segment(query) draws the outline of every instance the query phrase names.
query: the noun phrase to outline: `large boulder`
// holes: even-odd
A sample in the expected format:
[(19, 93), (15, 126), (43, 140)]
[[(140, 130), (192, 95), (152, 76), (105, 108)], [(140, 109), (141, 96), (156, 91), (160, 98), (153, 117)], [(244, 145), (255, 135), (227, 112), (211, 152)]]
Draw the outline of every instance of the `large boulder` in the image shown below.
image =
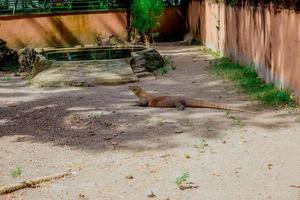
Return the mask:
[(26, 47), (24, 48), (19, 50), (18, 53), (18, 57), (19, 57), (18, 61), (20, 65), (20, 71), (25, 72), (26, 72), (30, 73), (32, 70), (37, 57), (37, 52), (32, 48)]
[(1, 39), (0, 40), (0, 70), (10, 70), (17, 67), (18, 65), (18, 56), (16, 51), (12, 49), (11, 49), (6, 46), (7, 42)]
[(135, 52), (133, 55), (132, 59), (130, 60), (130, 64), (133, 69), (133, 71), (140, 71), (143, 69), (144, 69), (149, 72), (153, 72), (158, 69), (164, 67), (166, 63), (165, 62), (164, 58), (154, 49), (147, 49), (147, 50)]

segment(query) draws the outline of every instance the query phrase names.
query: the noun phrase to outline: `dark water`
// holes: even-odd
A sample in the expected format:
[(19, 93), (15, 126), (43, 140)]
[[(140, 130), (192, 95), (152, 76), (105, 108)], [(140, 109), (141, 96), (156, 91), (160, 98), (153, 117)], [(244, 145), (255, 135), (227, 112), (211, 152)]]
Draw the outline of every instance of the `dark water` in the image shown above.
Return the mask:
[(49, 60), (68, 61), (93, 60), (100, 60), (115, 59), (119, 59), (131, 57), (131, 53), (136, 51), (140, 51), (144, 49), (141, 47), (124, 47), (122, 48), (93, 48), (85, 49), (63, 50), (56, 50), (44, 53), (43, 55)]

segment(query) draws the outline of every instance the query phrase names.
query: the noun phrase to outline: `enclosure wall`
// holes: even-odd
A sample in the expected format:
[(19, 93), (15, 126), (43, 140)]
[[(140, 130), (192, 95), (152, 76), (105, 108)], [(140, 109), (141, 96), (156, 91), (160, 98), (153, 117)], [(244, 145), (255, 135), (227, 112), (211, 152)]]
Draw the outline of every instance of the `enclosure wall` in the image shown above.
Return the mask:
[(254, 66), (261, 77), (268, 82), (273, 81), (279, 87), (294, 89), (299, 101), (300, 92), (300, 13), (288, 9), (276, 10), (271, 7), (238, 7), (224, 6), (224, 4), (218, 4), (207, 1), (200, 1), (192, 0), (189, 5), (188, 18), (188, 22), (190, 31), (207, 46), (216, 50), (220, 50), (222, 54), (230, 57), (243, 64), (250, 64)]
[(53, 47), (70, 46), (95, 43), (97, 34), (101, 34), (107, 36), (111, 34), (115, 34), (119, 35), (126, 34), (127, 20), (126, 10), (119, 12), (100, 12), (96, 13), (74, 14), (46, 15), (14, 16), (0, 17), (0, 38), (1, 38), (8, 42), (9, 47), (18, 48), (26, 46), (33, 47)]
[[(100, 34), (105, 37), (114, 34), (125, 38), (127, 35), (127, 28), (129, 21), (126, 10), (121, 11), (111, 11), (103, 12), (103, 11), (87, 13), (67, 14), (52, 14), (13, 16), (0, 16), (0, 38), (8, 42), (8, 46), (14, 48), (19, 48), (27, 46), (32, 47), (68, 47), (78, 45), (94, 44), (96, 41), (96, 37)], [(161, 33), (161, 36), (173, 38), (183, 37), (186, 30), (185, 27), (185, 16), (182, 12), (181, 7), (170, 7), (165, 10), (165, 14), (162, 19), (161, 27), (157, 31)]]

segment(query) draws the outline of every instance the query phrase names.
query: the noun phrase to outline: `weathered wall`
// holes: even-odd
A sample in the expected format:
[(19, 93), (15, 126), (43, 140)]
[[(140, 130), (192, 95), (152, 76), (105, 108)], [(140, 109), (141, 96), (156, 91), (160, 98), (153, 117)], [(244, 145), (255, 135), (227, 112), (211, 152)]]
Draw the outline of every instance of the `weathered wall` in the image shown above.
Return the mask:
[(170, 7), (165, 9), (165, 12), (160, 24), (160, 28), (156, 31), (160, 33), (159, 40), (168, 41), (174, 41), (182, 40), (184, 36), (187, 31), (186, 15), (187, 9), (186, 11), (186, 7), (182, 6), (183, 7), (178, 6), (176, 7)]
[(209, 47), (213, 49), (219, 49), (223, 54), (231, 57), (243, 64), (253, 64), (258, 72), (267, 82), (271, 81), (280, 87), (293, 89), (300, 98), (300, 13), (290, 10), (283, 9), (279, 12), (275, 12), (271, 7), (259, 8), (261, 7), (240, 7), (236, 8), (208, 2), (194, 0), (190, 2), (188, 21), (190, 30)]
[(26, 46), (35, 47), (49, 47), (72, 46), (82, 44), (90, 44), (95, 43), (96, 34), (100, 34), (107, 36), (111, 34), (115, 34), (119, 35), (126, 34), (127, 18), (126, 11), (121, 12), (102, 12), (96, 13), (74, 14), (48, 15), (35, 15), (15, 17), (11, 16), (7, 17), (0, 17), (0, 38), (1, 38), (7, 41), (9, 46), (17, 48)]
[[(0, 16), (0, 38), (1, 38), (8, 42), (9, 47), (14, 48), (20, 48), (25, 46), (36, 47), (65, 47), (78, 45), (93, 44), (96, 42), (96, 37), (99, 33), (104, 36), (108, 36), (112, 34), (118, 35), (125, 38), (127, 34), (127, 24), (128, 26), (127, 11), (123, 11), (95, 12), (89, 13), (69, 14), (47, 15), (49, 14), (39, 15), (15, 16)], [(165, 10), (165, 14), (162, 19), (161, 26), (158, 30), (164, 38), (184, 37), (183, 36), (186, 30), (185, 25), (185, 16), (180, 7), (170, 7)]]

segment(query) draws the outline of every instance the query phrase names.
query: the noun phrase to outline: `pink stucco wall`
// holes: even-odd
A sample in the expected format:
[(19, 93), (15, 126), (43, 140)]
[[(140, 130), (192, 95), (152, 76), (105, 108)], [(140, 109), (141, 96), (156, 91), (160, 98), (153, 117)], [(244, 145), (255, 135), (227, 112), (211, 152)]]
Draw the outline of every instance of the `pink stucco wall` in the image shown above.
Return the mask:
[(273, 81), (277, 86), (294, 90), (299, 100), (300, 94), (300, 14), (292, 10), (286, 10), (284, 9), (279, 12), (275, 12), (271, 7), (262, 8), (258, 7), (232, 7), (221, 4), (217, 4), (206, 1), (200, 1), (194, 0), (190, 2), (188, 20), (190, 30), (210, 48), (219, 50), (225, 55), (233, 58), (243, 64), (250, 64), (254, 65), (260, 76), (268, 82)]

